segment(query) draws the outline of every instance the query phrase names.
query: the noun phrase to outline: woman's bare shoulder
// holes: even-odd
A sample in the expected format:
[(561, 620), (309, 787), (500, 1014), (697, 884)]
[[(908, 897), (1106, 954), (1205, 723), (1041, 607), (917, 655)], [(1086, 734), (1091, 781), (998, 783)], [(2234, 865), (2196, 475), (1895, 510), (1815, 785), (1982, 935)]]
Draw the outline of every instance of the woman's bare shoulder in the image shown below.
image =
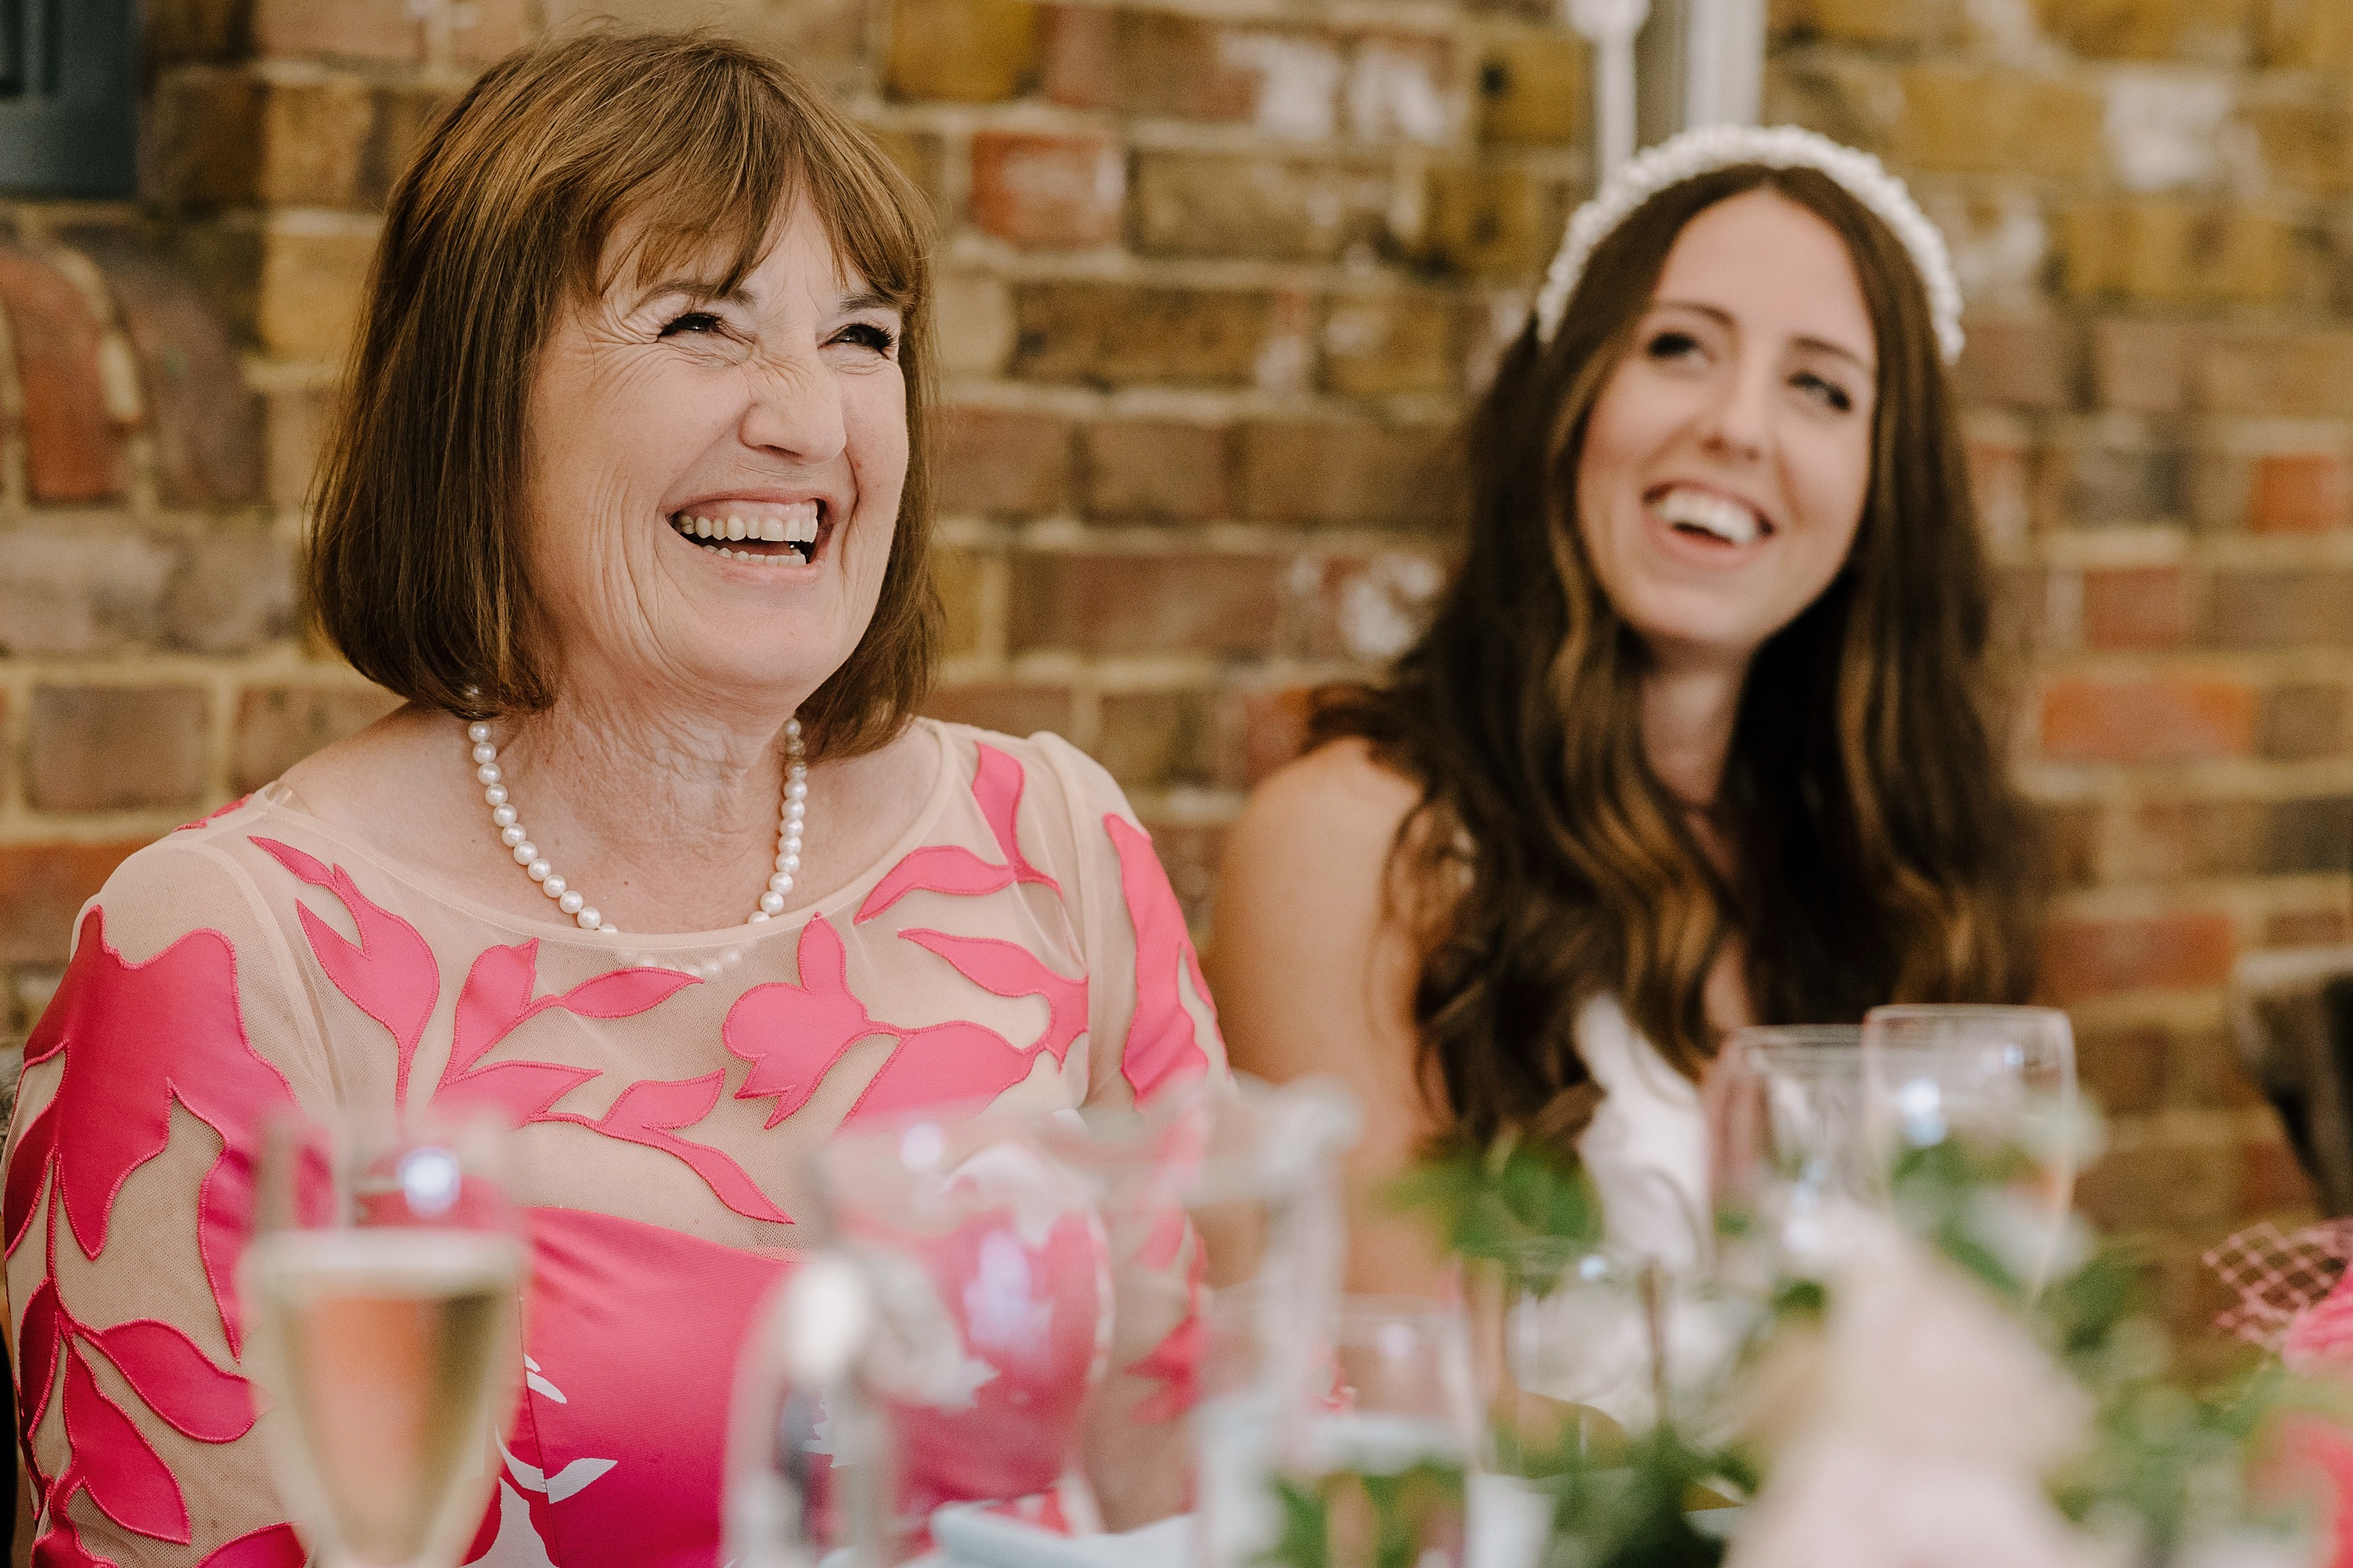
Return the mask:
[(1423, 791), (1416, 782), (1378, 758), (1367, 742), (1350, 737), (1324, 744), (1282, 768), (1260, 785), (1233, 830), (1235, 840), (1249, 851), (1293, 868), (1337, 860), (1378, 871), (1401, 826), (1420, 801)]
[(414, 820), (437, 821), (471, 805), (478, 794), (462, 730), (448, 715), (407, 703), (356, 732), (329, 744), (289, 768), (280, 780), (297, 807), (387, 849), (407, 837)]

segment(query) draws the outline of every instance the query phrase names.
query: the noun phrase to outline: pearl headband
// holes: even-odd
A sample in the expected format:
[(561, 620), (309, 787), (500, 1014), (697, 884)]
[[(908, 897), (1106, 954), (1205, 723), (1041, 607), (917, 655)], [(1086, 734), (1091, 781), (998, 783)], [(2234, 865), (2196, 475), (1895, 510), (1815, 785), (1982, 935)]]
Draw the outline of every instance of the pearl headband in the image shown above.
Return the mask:
[(1904, 182), (1885, 170), (1877, 158), (1799, 127), (1711, 126), (1686, 131), (1630, 159), (1612, 174), (1595, 196), (1576, 210), (1535, 304), (1535, 318), (1539, 343), (1549, 345), (1559, 329), (1572, 293), (1599, 243), (1652, 196), (1689, 179), (1722, 169), (1754, 164), (1778, 169), (1811, 168), (1831, 177), (1889, 227), (1910, 255), (1924, 286), (1943, 360), (1950, 365), (1962, 351), (1961, 297), (1943, 234), (1913, 200)]

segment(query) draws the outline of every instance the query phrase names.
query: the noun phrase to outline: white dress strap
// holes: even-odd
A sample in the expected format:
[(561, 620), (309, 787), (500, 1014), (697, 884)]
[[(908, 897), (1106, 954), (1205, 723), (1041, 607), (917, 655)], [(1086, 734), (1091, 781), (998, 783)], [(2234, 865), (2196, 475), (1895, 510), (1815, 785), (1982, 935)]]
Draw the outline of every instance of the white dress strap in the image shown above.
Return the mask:
[(1604, 994), (1588, 1001), (1576, 1018), (1575, 1037), (1580, 1057), (1605, 1095), (1579, 1142), (1580, 1154), (1601, 1198), (1606, 1238), (1613, 1247), (1657, 1261), (1673, 1273), (1696, 1271), (1713, 1250), (1706, 1119), (1697, 1085), (1674, 1068), (1632, 1026), (1615, 997)]

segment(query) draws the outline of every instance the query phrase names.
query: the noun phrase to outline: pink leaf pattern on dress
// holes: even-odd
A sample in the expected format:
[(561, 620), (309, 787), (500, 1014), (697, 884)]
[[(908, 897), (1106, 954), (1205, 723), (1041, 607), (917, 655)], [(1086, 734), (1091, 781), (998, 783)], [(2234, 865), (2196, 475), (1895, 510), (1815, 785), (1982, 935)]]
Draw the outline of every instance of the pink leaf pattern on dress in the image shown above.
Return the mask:
[[(63, 1336), (64, 1312), (53, 1278), (44, 1278), (27, 1302), (19, 1333), (17, 1370), (19, 1397), (24, 1403), (22, 1427), (28, 1434), (38, 1426), (52, 1394)], [(37, 1477), (39, 1473), (27, 1442), (26, 1448), (28, 1466)]]
[(247, 1381), (215, 1366), (184, 1332), (168, 1323), (151, 1319), (132, 1321), (106, 1329), (92, 1330), (75, 1325), (79, 1335), (109, 1358), (141, 1398), (179, 1433), (199, 1441), (218, 1444), (234, 1441), (250, 1428), (258, 1415)]
[(291, 1525), (280, 1523), (252, 1531), (223, 1545), (203, 1560), (198, 1568), (303, 1568), (308, 1556)]
[(183, 1494), (168, 1468), (131, 1419), (100, 1388), (78, 1349), (68, 1347), (63, 1402), (65, 1425), (74, 1458), (52, 1487), (47, 1507), (52, 1515), (61, 1514), (76, 1490), (85, 1490), (100, 1511), (129, 1531), (181, 1545), (191, 1541), (190, 1521)]
[(1088, 981), (1083, 975), (1071, 980), (1054, 972), (1029, 948), (1003, 939), (960, 936), (931, 930), (912, 929), (901, 931), (899, 936), (942, 956), (965, 977), (992, 994), (1004, 998), (1044, 997), (1050, 1005), (1050, 1021), (1037, 1046), (1050, 1053), (1058, 1064), (1065, 1060), (1070, 1047), (1088, 1024)]
[(1105, 815), (1104, 825), (1121, 862), (1123, 895), (1134, 930), (1136, 1000), (1122, 1057), (1123, 1070), (1139, 1102), (1147, 1101), (1164, 1089), (1204, 1076), (1211, 1065), (1182, 994), (1179, 971), (1190, 977), (1195, 994), (1208, 1006), (1210, 994), (1187, 937), (1182, 912), (1147, 834), (1114, 813)]
[(628, 1087), (600, 1121), (566, 1113), (551, 1113), (541, 1121), (574, 1122), (611, 1137), (667, 1152), (692, 1167), (724, 1205), (747, 1217), (783, 1224), (791, 1223), (790, 1217), (771, 1202), (733, 1159), (719, 1150), (679, 1137), (675, 1130), (701, 1121), (716, 1106), (725, 1077), (723, 1069), (696, 1079), (673, 1082), (643, 1079)]
[(874, 919), (909, 892), (923, 890), (959, 896), (978, 896), (1023, 883), (1039, 884), (1060, 893), (1059, 883), (1029, 862), (1019, 847), (1017, 817), (1026, 779), (1021, 765), (1005, 752), (980, 742), (972, 795), (1005, 859), (1002, 865), (992, 865), (961, 845), (930, 845), (911, 851), (878, 884), (856, 914), (853, 924)]
[(117, 1568), (111, 1560), (96, 1556), (84, 1545), (71, 1520), (59, 1513), (51, 1528), (35, 1542), (30, 1557), (32, 1568)]
[(315, 957), (337, 989), (362, 1011), (385, 1027), (397, 1044), (396, 1102), (404, 1106), (414, 1056), (439, 994), (439, 976), (430, 948), (413, 925), (366, 900), (341, 865), (330, 868), (302, 851), (279, 842), (257, 837), (252, 841), (303, 881), (330, 890), (343, 903), (361, 935), (355, 945), (304, 905), (299, 907), (300, 922)]
[(814, 915), (804, 927), (797, 946), (797, 984), (774, 982), (748, 988), (731, 1007), (721, 1034), (729, 1052), (752, 1063), (752, 1069), (734, 1095), (743, 1100), (775, 1096), (776, 1102), (765, 1125), (771, 1130), (799, 1110), (839, 1058), (859, 1040), (882, 1034), (900, 1038), (903, 1031), (873, 1021), (848, 986), (846, 948), (837, 930), (821, 915)]
[(551, 1009), (601, 1019), (632, 1016), (654, 1007), (696, 980), (671, 970), (638, 966), (595, 976), (562, 994), (534, 998), (537, 942), (533, 940), (518, 944), (486, 948), (476, 959), (460, 991), (455, 1012), (451, 1051), (433, 1096), (435, 1104), (483, 1105), (501, 1110), (517, 1127), (544, 1115), (567, 1091), (600, 1075), (596, 1070), (539, 1061), (511, 1061), (477, 1068), (480, 1058), (531, 1017)]
[(1036, 1051), (1018, 1051), (996, 1032), (976, 1023), (956, 1021), (900, 1033), (900, 1043), (844, 1119), (844, 1126), (862, 1121), (891, 1118), (940, 1107), (984, 1103), (1027, 1078)]

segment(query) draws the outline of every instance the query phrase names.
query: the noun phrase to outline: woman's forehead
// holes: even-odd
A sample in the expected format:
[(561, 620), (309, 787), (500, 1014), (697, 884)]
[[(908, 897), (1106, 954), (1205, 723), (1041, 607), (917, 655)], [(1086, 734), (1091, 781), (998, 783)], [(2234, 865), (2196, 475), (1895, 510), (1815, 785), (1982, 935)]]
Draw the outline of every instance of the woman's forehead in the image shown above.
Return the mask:
[(871, 294), (871, 285), (812, 203), (801, 195), (779, 205), (757, 237), (681, 228), (638, 213), (616, 225), (599, 267), (600, 290), (609, 302), (626, 310), (665, 293), (683, 292), (705, 300), (741, 299), (754, 305), (797, 286), (820, 297), (852, 298)]
[(1694, 305), (1725, 314), (1746, 329), (1780, 338), (1810, 338), (1844, 349), (1861, 359), (1869, 357), (1876, 338), (1851, 251), (1842, 237), (1818, 213), (1769, 189), (1757, 189), (1727, 198), (1701, 211), (1683, 226), (1668, 256), (1653, 297), (1656, 303)]

